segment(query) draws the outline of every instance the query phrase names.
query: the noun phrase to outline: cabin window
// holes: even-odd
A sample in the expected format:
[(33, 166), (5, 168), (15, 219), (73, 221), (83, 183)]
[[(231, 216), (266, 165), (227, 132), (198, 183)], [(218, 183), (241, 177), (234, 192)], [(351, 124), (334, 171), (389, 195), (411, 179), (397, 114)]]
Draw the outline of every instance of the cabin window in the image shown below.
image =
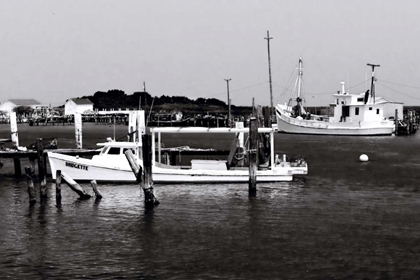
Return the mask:
[(359, 115), (359, 107), (356, 107), (355, 110), (355, 115)]
[(378, 109), (376, 109), (376, 114), (379, 114), (380, 110)]
[(337, 105), (339, 105), (339, 99), (337, 99)]
[(369, 110), (372, 110), (372, 107), (369, 107)]
[(364, 98), (362, 96), (361, 98), (357, 98), (357, 101), (360, 102), (364, 102)]
[(111, 147), (108, 152), (108, 154), (119, 155), (120, 153), (120, 148), (115, 147)]

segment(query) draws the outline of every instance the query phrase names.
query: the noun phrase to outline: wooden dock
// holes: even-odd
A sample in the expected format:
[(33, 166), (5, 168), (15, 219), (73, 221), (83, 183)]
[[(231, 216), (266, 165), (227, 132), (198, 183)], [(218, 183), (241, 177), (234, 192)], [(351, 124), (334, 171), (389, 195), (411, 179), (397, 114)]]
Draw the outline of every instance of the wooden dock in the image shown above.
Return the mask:
[[(35, 162), (38, 157), (38, 151), (32, 149), (24, 151), (12, 149), (4, 149), (0, 151), (0, 159), (2, 158), (13, 159), (14, 165), (15, 175), (18, 176), (22, 175), (21, 164), (21, 159), (28, 159), (32, 164), (30, 165), (35, 165)], [(42, 151), (44, 168), (42, 169), (47, 171), (47, 153), (50, 151), (68, 155), (91, 156), (99, 154), (99, 149), (46, 149)]]

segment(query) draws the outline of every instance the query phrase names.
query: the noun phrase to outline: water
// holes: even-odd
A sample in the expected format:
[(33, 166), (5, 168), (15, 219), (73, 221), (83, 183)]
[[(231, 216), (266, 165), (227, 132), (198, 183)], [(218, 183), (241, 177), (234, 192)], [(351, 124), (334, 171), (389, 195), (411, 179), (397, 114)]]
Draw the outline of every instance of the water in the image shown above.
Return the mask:
[[(408, 137), (340, 137), (276, 134), (276, 152), (294, 155), (305, 155), (309, 164), (309, 174), (290, 183), (257, 184), (257, 197), (249, 198), (247, 184), (210, 185), (155, 185), (155, 194), (161, 203), (153, 210), (144, 210), (142, 191), (134, 184), (125, 185), (97, 184), (104, 198), (99, 201), (92, 200), (81, 201), (76, 194), (62, 185), (62, 205), (56, 206), (54, 186), (49, 182), (49, 200), (29, 206), (26, 182), (24, 178), (14, 179), (12, 162), (2, 160), (5, 164), (0, 175), (0, 274), (2, 278), (71, 279), (113, 279), (117, 278), (140, 279), (364, 279), (420, 279), (420, 234), (420, 173), (420, 134)], [(59, 146), (65, 148), (74, 147), (74, 127), (31, 127), (21, 124), (19, 131), (21, 145), (33, 143), (37, 137), (57, 137)], [(209, 146), (215, 144), (221, 148), (230, 146), (227, 137), (211, 139), (183, 135), (163, 138), (166, 146)], [(83, 131), (84, 147), (90, 147), (114, 134), (114, 127), (86, 124)], [(115, 129), (116, 138), (125, 134), (127, 127), (118, 125)], [(7, 138), (8, 126), (0, 127), (0, 138)], [(369, 156), (369, 162), (362, 163), (357, 160), (363, 152)], [(81, 184), (84, 189), (92, 193), (89, 184)]]

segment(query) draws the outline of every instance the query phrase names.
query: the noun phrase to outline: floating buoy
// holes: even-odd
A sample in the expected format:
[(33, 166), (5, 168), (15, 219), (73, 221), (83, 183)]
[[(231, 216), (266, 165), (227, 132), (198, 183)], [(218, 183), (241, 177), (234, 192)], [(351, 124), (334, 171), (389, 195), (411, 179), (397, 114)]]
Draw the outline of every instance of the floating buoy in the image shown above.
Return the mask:
[(361, 156), (360, 154), (359, 160), (362, 162), (367, 162), (369, 159), (367, 155), (366, 154), (362, 154)]

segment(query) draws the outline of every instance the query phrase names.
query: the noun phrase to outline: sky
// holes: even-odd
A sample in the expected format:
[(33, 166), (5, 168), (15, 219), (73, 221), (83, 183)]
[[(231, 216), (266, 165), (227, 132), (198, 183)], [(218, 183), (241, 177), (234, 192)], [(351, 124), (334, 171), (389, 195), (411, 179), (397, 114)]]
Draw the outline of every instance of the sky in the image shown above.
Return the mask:
[(420, 1), (416, 0), (178, 0), (64, 0), (60, 1), (30, 0), (1, 0), (0, 5), (0, 102), (11, 98), (33, 98), (46, 105), (59, 106), (70, 98), (92, 95), (96, 92), (119, 89), (128, 94), (143, 90), (143, 82), (151, 96), (185, 96), (191, 99), (204, 98), (217, 98), (227, 103), (227, 79), (231, 79), (229, 83), (229, 95), (233, 105), (239, 106), (266, 105), (271, 104), (267, 42), (267, 30), (272, 38), (270, 42), (273, 105), (286, 102), (292, 93), (298, 61), (302, 56), (304, 68), (303, 80), (304, 86), (303, 98), (308, 106), (325, 106), (334, 100), (331, 94), (341, 89), (340, 82), (345, 82), (350, 93), (362, 93), (370, 87), (371, 69), (366, 63), (380, 64), (375, 70), (377, 80), (376, 95), (408, 105), (420, 105), (420, 20), (418, 16)]

